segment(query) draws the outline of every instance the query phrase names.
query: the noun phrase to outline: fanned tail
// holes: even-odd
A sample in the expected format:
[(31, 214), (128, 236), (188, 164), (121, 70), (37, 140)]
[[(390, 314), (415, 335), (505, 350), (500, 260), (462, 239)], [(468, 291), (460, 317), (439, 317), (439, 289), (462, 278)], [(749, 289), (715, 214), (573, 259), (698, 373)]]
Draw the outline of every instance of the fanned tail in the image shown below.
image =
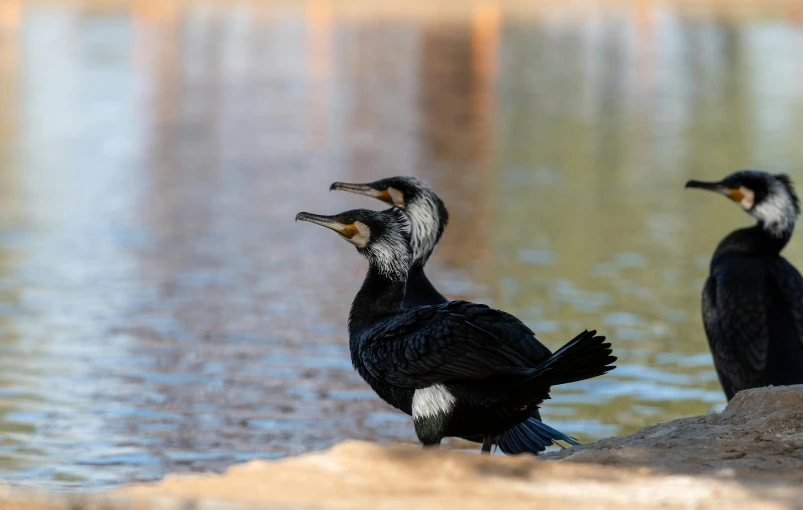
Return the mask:
[[(612, 364), (617, 358), (613, 356), (610, 344), (605, 342), (605, 336), (596, 336), (596, 330), (583, 332), (554, 353), (545, 361), (533, 369), (529, 376), (509, 396), (511, 402), (522, 404), (540, 402), (549, 398), (550, 388), (555, 385), (579, 381), (602, 375), (615, 368)], [(495, 442), (504, 453), (510, 454), (543, 452), (548, 446), (561, 441), (578, 446), (577, 440), (552, 428), (532, 416), (516, 426), (509, 429), (496, 438)]]
[(510, 404), (519, 405), (539, 404), (543, 401), (549, 399), (552, 386), (579, 381), (602, 375), (615, 368), (612, 364), (617, 358), (612, 353), (610, 344), (605, 342), (605, 336), (596, 336), (596, 330), (583, 332), (573, 339), (528, 373), (526, 377), (507, 393), (505, 397)]
[(560, 444), (556, 441), (563, 441), (573, 445), (581, 444), (575, 439), (547, 425), (532, 416), (527, 420), (501, 434), (495, 438), (495, 442), (502, 452), (509, 455), (528, 453), (536, 454), (542, 452), (549, 446), (553, 444)]
[(550, 356), (546, 361), (536, 368), (536, 378), (541, 373), (551, 386), (579, 381), (603, 375), (616, 367), (610, 364), (618, 359), (612, 355), (611, 344), (605, 342), (605, 336), (596, 336), (596, 330), (583, 332)]

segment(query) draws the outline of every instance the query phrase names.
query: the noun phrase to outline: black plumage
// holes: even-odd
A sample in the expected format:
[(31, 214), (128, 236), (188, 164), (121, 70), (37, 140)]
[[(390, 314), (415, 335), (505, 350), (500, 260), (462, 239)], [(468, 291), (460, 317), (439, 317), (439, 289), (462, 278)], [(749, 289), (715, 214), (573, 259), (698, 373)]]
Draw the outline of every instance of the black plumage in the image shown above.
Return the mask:
[[(412, 263), (409, 271), (405, 295), (402, 304), (405, 309), (421, 306), (442, 304), (449, 302), (435, 287), (427, 277), (423, 269), (441, 238), (449, 220), (448, 211), (440, 197), (423, 180), (408, 176), (397, 176), (362, 184), (335, 182), (330, 186), (330, 190), (341, 190), (376, 198), (399, 208), (404, 212), (411, 224), (412, 252)], [(542, 423), (538, 408), (532, 410), (532, 418), (492, 441), (505, 453), (541, 452), (551, 445), (563, 441), (572, 445), (580, 445), (576, 439)], [(545, 354), (552, 354), (539, 342), (542, 351), (531, 359), (538, 360)], [(482, 438), (463, 437), (472, 441), (482, 441)]]
[(711, 183), (688, 181), (687, 187), (705, 189), (723, 194), (740, 204), (745, 211), (757, 220), (757, 225), (733, 231), (720, 242), (711, 260), (710, 273), (703, 290), (702, 306), (703, 320), (718, 377), (728, 400), (741, 390), (771, 385), (803, 384), (803, 277), (780, 253), (790, 240), (799, 211), (798, 199), (789, 177), (753, 170), (734, 172), (723, 181)]
[(441, 294), (430, 281), (425, 273), (423, 263), (415, 263), (410, 270), (407, 290), (403, 302), (403, 308), (412, 308), (420, 306), (439, 304), (448, 302), (448, 299)]
[(550, 428), (530, 424), (510, 435), (505, 434), (527, 420), (542, 401), (548, 398), (551, 386), (595, 377), (613, 369), (610, 345), (592, 331), (582, 333), (553, 355), (538, 341), (531, 330), (512, 315), (478, 304), (459, 301), (403, 310), (402, 304), (411, 259), (408, 220), (398, 209), (380, 211), (357, 210), (328, 217), (300, 213), (297, 218), (331, 228), (355, 245), (370, 263), (364, 283), (354, 299), (349, 317), (350, 351), (355, 369), (386, 402), (412, 415), (419, 440), (426, 445), (438, 445), (444, 436), (483, 437), (486, 448), (495, 436), (502, 436), (511, 447), (526, 451), (528, 445), (520, 443)]

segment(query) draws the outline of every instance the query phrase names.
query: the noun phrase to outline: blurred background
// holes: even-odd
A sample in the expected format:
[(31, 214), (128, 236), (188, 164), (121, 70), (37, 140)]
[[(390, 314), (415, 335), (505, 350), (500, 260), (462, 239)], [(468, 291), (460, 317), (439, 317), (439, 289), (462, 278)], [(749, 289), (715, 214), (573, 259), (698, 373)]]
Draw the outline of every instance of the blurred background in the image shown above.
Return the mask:
[[(584, 328), (598, 328), (613, 341), (620, 367), (608, 376), (560, 388), (542, 410), (548, 423), (587, 442), (724, 405), (701, 324), (700, 293), (714, 247), (727, 232), (751, 220), (725, 199), (682, 189), (687, 178), (716, 179), (740, 167), (758, 167), (803, 178), (803, 4), (799, 2), (509, 2), (485, 1), (401, 2), (58, 1), (0, 0), (0, 479), (42, 487), (91, 489), (160, 477), (174, 471), (216, 471), (252, 457), (274, 458), (324, 448), (346, 438), (416, 444), (409, 418), (382, 404), (352, 370), (347, 347), (346, 316), (367, 265), (334, 234), (292, 220), (298, 210), (330, 214), (358, 206), (380, 208), (380, 202), (327, 190), (333, 180), (364, 181), (405, 173), (423, 177), (444, 198), (452, 218), (427, 272), (447, 296), (485, 302), (519, 316), (554, 350)], [(795, 238), (784, 254), (800, 268), (803, 252)]]

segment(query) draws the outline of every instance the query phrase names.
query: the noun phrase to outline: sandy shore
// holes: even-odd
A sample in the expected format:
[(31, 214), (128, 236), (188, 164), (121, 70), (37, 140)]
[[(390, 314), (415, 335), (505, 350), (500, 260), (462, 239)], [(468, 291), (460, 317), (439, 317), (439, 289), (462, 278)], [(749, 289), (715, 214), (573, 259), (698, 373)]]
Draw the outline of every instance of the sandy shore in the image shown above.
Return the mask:
[(682, 419), (642, 429), (631, 436), (611, 438), (537, 459), (533, 457), (482, 457), (477, 454), (429, 451), (407, 446), (385, 446), (348, 440), (327, 451), (276, 461), (254, 461), (232, 467), (222, 475), (170, 476), (157, 484), (128, 487), (97, 496), (70, 497), (24, 493), (7, 487), (0, 492), (0, 507), (25, 509), (80, 508), (176, 508), (224, 508), (419, 509), (440, 508), (483, 509), (491, 507), (517, 509), (620, 509), (624, 508), (703, 509), (778, 509), (803, 508), (803, 386), (754, 390), (738, 394), (723, 413)]

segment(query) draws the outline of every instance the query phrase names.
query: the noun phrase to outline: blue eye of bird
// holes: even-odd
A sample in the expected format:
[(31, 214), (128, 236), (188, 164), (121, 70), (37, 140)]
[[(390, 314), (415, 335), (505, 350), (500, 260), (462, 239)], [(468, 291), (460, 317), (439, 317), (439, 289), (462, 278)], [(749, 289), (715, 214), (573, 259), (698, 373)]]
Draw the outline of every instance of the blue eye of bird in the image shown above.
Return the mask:
[(387, 184), (383, 184), (379, 186), (379, 190), (382, 191), (384, 191), (388, 189), (388, 185)]
[(352, 224), (357, 220), (353, 217), (349, 217), (347, 221), (348, 221), (349, 224)]

